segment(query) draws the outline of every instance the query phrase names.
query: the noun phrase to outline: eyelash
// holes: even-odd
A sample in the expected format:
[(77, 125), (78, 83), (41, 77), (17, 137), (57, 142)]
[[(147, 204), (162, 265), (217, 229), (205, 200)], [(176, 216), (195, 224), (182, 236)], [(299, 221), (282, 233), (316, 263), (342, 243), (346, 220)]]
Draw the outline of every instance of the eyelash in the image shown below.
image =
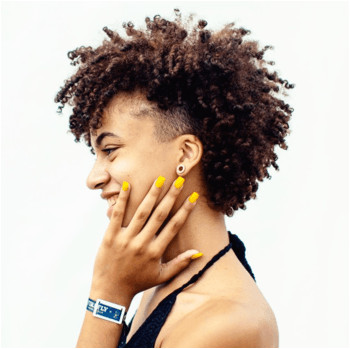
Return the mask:
[(107, 157), (109, 155), (114, 151), (118, 149), (119, 148), (109, 148), (107, 149), (103, 149), (102, 151), (107, 154)]

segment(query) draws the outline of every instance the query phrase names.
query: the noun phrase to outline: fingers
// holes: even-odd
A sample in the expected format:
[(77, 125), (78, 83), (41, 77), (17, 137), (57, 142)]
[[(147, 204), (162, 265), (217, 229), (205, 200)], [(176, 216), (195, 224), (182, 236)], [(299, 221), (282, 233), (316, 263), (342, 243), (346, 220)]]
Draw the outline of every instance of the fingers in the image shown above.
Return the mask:
[(159, 255), (163, 255), (164, 252), (171, 241), (175, 236), (184, 224), (189, 215), (195, 207), (197, 200), (199, 196), (198, 193), (194, 192), (185, 200), (183, 204), (180, 208), (167, 224), (162, 231), (154, 241), (154, 249)]
[[(154, 239), (155, 235), (159, 229), (164, 223), (170, 212), (183, 187), (184, 178), (178, 177), (172, 184), (167, 193), (155, 209), (153, 209), (158, 199), (165, 181), (165, 177), (159, 176), (155, 181), (141, 203), (138, 207), (133, 217), (126, 230), (126, 235), (130, 238), (137, 235), (142, 239), (143, 243), (154, 241), (155, 245), (155, 250), (158, 254), (162, 255), (167, 246), (184, 224), (188, 216), (194, 207), (199, 195), (195, 192), (188, 197), (180, 208), (162, 230), (158, 237)], [(114, 234), (121, 229), (128, 199), (130, 194), (130, 186), (127, 182), (123, 182), (123, 186), (124, 190), (121, 190), (117, 201), (113, 208), (110, 224), (110, 231), (114, 231)]]
[(129, 183), (124, 181), (116, 202), (113, 206), (111, 217), (108, 227), (105, 234), (106, 239), (108, 240), (112, 239), (113, 236), (119, 232), (122, 226), (126, 207), (130, 194), (131, 187)]
[(149, 217), (162, 190), (162, 187), (165, 181), (165, 177), (159, 176), (154, 182), (149, 191), (141, 203), (138, 207), (128, 227), (128, 235), (133, 236), (138, 235), (142, 229), (145, 223)]
[(192, 261), (191, 257), (194, 255), (199, 254), (197, 250), (189, 250), (179, 255), (167, 263), (162, 264), (162, 267), (161, 272), (159, 278), (160, 278), (159, 283), (163, 283), (169, 280), (186, 268), (191, 262)]
[(185, 180), (183, 177), (179, 176), (172, 184), (167, 193), (162, 200), (158, 205), (152, 214), (147, 223), (143, 229), (142, 233), (142, 239), (149, 242), (149, 241), (153, 240), (155, 235), (166, 219), (168, 217), (171, 210), (182, 189)]

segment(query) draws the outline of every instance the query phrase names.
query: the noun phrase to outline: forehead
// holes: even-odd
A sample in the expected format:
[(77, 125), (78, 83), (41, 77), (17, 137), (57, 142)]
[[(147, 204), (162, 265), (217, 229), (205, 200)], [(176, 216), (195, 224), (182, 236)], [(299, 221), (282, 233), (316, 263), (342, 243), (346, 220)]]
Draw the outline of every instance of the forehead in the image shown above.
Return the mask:
[(146, 95), (136, 91), (131, 93), (121, 92), (117, 95), (113, 97), (104, 110), (102, 120), (101, 118), (102, 127), (96, 130), (92, 130), (90, 134), (93, 146), (97, 137), (104, 132), (111, 132), (126, 140), (130, 140), (147, 136), (151, 136), (154, 132), (154, 121), (150, 116), (150, 109), (154, 106), (147, 100)]

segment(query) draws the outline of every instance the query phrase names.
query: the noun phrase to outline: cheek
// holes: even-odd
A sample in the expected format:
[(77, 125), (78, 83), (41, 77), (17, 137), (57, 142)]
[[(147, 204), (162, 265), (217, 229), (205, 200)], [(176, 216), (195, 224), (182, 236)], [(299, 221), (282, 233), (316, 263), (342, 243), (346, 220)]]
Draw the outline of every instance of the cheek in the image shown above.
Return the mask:
[(129, 157), (124, 158), (120, 157), (114, 161), (111, 165), (110, 170), (111, 175), (115, 180), (119, 182), (126, 181), (130, 182), (131, 185), (135, 185), (141, 181), (145, 181), (152, 173), (152, 169), (155, 169), (151, 161), (147, 161), (147, 157), (133, 158)]
[(150, 161), (145, 161), (146, 157), (129, 157), (124, 159), (121, 157), (116, 161), (111, 168), (111, 174), (115, 181), (121, 186), (123, 181), (129, 182), (131, 186), (131, 190), (128, 201), (123, 223), (123, 227), (129, 224), (137, 209), (149, 191), (154, 181), (158, 176), (157, 172)]
[[(171, 169), (172, 163), (168, 157), (167, 159), (166, 154), (156, 151), (152, 151), (146, 150), (132, 157), (130, 156), (124, 159), (121, 156), (116, 162), (113, 169), (115, 179), (121, 184), (123, 180), (128, 181), (131, 185), (131, 190), (123, 222), (123, 227), (128, 225), (153, 184), (157, 177), (161, 175), (165, 177), (167, 182), (171, 181), (173, 179), (171, 173), (176, 171), (177, 168)], [(165, 187), (169, 186), (168, 182)]]
[(160, 148), (156, 149), (153, 147), (149, 147), (145, 146), (146, 149), (141, 150), (135, 154), (132, 159), (128, 160), (127, 163), (124, 163), (125, 168), (128, 168), (128, 173), (131, 179), (143, 182), (143, 185), (151, 184), (157, 177), (161, 175), (165, 176), (167, 169), (169, 166), (169, 159), (164, 152), (160, 151)]

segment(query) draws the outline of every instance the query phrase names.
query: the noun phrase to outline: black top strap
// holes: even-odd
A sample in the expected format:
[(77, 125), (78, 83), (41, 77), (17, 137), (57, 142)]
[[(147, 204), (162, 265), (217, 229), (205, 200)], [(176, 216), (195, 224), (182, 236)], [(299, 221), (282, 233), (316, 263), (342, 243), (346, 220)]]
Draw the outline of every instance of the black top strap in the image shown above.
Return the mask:
[(244, 244), (239, 238), (236, 234), (232, 234), (229, 232), (229, 238), (232, 245), (232, 248), (235, 254), (242, 264), (252, 277), (256, 283), (256, 279), (251, 268), (246, 259), (245, 253), (246, 249)]
[(229, 251), (232, 247), (232, 243), (230, 242), (227, 246), (214, 256), (197, 274), (193, 275), (189, 281), (179, 288), (172, 292), (175, 293), (176, 295), (178, 294), (187, 287), (191, 284), (197, 281), (207, 269), (211, 267), (214, 263)]

